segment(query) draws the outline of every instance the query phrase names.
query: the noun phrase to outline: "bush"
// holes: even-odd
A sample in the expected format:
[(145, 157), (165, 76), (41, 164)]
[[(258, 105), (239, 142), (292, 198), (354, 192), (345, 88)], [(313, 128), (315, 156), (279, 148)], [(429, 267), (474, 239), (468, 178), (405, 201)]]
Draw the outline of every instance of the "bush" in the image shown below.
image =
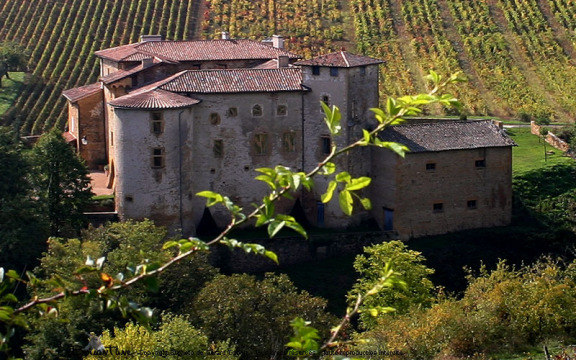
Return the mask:
[(211, 339), (222, 341), (229, 339), (235, 344), (243, 359), (260, 359), (281, 357), (286, 351), (285, 345), (292, 334), (290, 323), (295, 317), (302, 317), (311, 322), (314, 327), (321, 329), (329, 329), (333, 324), (335, 319), (325, 311), (326, 300), (312, 296), (305, 292), (299, 292), (286, 275), (276, 275), (269, 273), (260, 281), (253, 276), (236, 274), (231, 276), (219, 275), (205, 287), (191, 303), (196, 318), (201, 328)]
[(363, 328), (372, 328), (376, 323), (376, 319), (365, 310), (379, 306), (395, 308), (397, 313), (406, 313), (412, 306), (427, 307), (432, 304), (434, 297), (432, 293), (434, 286), (428, 277), (435, 272), (423, 264), (425, 259), (420, 252), (409, 250), (402, 241), (392, 241), (364, 248), (365, 255), (357, 256), (353, 266), (359, 274), (359, 278), (348, 295), (349, 302), (351, 306), (356, 300), (358, 294), (365, 294), (375, 285), (384, 274), (385, 263), (390, 263), (392, 268), (406, 284), (406, 288), (398, 287), (393, 289), (387, 288), (383, 289), (377, 294), (367, 297), (362, 304), (360, 318)]
[(550, 340), (564, 341), (573, 341), (576, 336), (576, 315), (573, 310), (576, 305), (576, 261), (565, 267), (556, 261), (544, 259), (531, 266), (514, 269), (503, 262), (499, 263), (496, 269), (490, 272), (482, 268), (478, 276), (469, 275), (469, 285), (462, 299), (439, 299), (437, 304), (428, 309), (413, 309), (404, 315), (380, 319), (376, 327), (360, 335), (372, 341), (358, 347), (363, 350), (399, 350), (412, 359), (428, 359), (444, 356), (481, 358), (507, 352), (512, 354), (530, 349)]
[[(88, 355), (85, 360), (110, 359), (119, 358), (115, 351), (128, 350), (134, 352), (144, 352), (148, 353), (161, 352), (166, 355), (154, 356), (146, 356), (142, 358), (159, 358), (171, 360), (182, 359), (203, 359), (208, 358), (237, 360), (234, 347), (229, 346), (228, 342), (210, 343), (206, 335), (192, 326), (187, 317), (164, 313), (159, 327), (155, 330), (150, 330), (143, 326), (129, 323), (123, 328), (115, 327), (113, 331), (105, 330), (101, 338), (101, 343), (107, 350), (112, 349), (111, 353), (104, 355)], [(209, 355), (217, 352), (227, 354), (223, 357)], [(182, 355), (190, 353), (195, 355), (189, 356)]]

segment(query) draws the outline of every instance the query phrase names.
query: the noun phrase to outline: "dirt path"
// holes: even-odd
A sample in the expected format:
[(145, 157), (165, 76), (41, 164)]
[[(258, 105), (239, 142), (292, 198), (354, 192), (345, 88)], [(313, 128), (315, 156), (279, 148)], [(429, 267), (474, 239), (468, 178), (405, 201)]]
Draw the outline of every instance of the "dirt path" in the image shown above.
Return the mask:
[[(469, 81), (478, 91), (482, 97), (485, 103), (488, 107), (492, 104), (496, 104), (496, 99), (490, 90), (485, 85), (483, 81), (479, 76), (473, 65), (473, 61), (468, 55), (463, 46), (463, 40), (454, 25), (455, 20), (451, 14), (447, 0), (438, 0), (439, 11), (443, 22), (444, 32), (447, 38), (450, 42), (457, 53), (460, 66), (464, 71), (467, 76)], [(488, 108), (494, 115), (500, 117), (510, 116), (505, 109), (493, 108)]]
[(410, 41), (412, 37), (406, 29), (406, 27), (402, 13), (402, 1), (396, 0), (389, 0), (389, 4), (393, 21), (394, 27), (397, 33), (398, 43), (410, 75), (414, 82), (415, 90), (418, 92), (427, 92), (426, 85), (423, 79), (427, 74), (424, 73), (418, 64), (417, 58), (412, 46), (411, 46)]

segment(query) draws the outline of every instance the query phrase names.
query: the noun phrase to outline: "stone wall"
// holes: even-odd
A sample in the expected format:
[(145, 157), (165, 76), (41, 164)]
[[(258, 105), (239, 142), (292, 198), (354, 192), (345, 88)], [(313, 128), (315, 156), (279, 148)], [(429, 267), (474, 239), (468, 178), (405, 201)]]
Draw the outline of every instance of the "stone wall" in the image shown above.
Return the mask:
[[(275, 252), (278, 257), (280, 266), (286, 266), (346, 255), (354, 255), (362, 253), (364, 247), (390, 240), (395, 239), (394, 234), (383, 232), (361, 232), (359, 233), (341, 233), (318, 235), (311, 235), (308, 240), (298, 237), (284, 237), (253, 241), (247, 240), (243, 242), (253, 242), (261, 244), (268, 250)], [(261, 255), (257, 255), (252, 253), (248, 254), (239, 249), (231, 250), (223, 245), (212, 250), (211, 257), (211, 263), (225, 272), (255, 272), (276, 270), (279, 266), (269, 259)]]
[[(555, 148), (560, 150), (564, 152), (568, 152), (570, 149), (570, 145), (565, 142), (549, 130), (545, 140), (548, 143)], [(533, 121), (531, 123), (531, 133), (535, 135), (540, 136), (540, 133), (542, 126), (538, 125)]]
[[(511, 219), (512, 192), (511, 187), (511, 147), (416, 153), (408, 153), (404, 159), (389, 152), (383, 152), (380, 156), (380, 167), (375, 167), (372, 186), (373, 215), (380, 226), (386, 222), (385, 216), (393, 217), (393, 229), (399, 233), (401, 239), (406, 239), (423, 236), (441, 234), (469, 229), (508, 225)], [(476, 161), (485, 161), (478, 167)], [(433, 169), (426, 164), (434, 164)]]

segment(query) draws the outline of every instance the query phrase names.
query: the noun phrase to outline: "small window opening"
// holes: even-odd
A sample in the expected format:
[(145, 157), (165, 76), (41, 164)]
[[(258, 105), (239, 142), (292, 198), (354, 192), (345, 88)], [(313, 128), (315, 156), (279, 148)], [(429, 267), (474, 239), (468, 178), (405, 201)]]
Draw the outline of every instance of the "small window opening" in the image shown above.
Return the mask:
[(444, 203), (434, 203), (433, 206), (433, 211), (436, 213), (440, 213), (444, 211), (443, 204)]
[(258, 105), (254, 105), (252, 109), (252, 115), (255, 117), (261, 117), (263, 113), (262, 106), (257, 104)]

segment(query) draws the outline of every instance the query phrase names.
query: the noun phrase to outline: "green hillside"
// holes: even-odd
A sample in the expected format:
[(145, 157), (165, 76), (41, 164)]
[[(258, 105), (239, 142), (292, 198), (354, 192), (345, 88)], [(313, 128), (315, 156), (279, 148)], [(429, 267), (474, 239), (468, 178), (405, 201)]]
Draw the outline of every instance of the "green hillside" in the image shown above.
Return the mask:
[(461, 71), (470, 81), (453, 90), (465, 104), (468, 114), (531, 118), (549, 117), (554, 120), (571, 121), (576, 113), (576, 83), (572, 79), (576, 78), (576, 3), (570, 0), (271, 0), (260, 1), (238, 0), (42, 0), (0, 0), (0, 41), (9, 40), (18, 42), (31, 51), (30, 68), (32, 75), (12, 109), (3, 116), (2, 124), (20, 123), (23, 133), (38, 134), (54, 126), (63, 127), (66, 120), (66, 104), (61, 95), (62, 90), (97, 81), (99, 65), (93, 54), (96, 50), (137, 41), (141, 34), (161, 34), (168, 39), (194, 39), (218, 37), (221, 30), (229, 31), (232, 37), (261, 39), (276, 33), (285, 35), (289, 49), (307, 56), (341, 48), (384, 59), (381, 89), (383, 96), (418, 92), (426, 89), (421, 77), (432, 68), (445, 74)]

